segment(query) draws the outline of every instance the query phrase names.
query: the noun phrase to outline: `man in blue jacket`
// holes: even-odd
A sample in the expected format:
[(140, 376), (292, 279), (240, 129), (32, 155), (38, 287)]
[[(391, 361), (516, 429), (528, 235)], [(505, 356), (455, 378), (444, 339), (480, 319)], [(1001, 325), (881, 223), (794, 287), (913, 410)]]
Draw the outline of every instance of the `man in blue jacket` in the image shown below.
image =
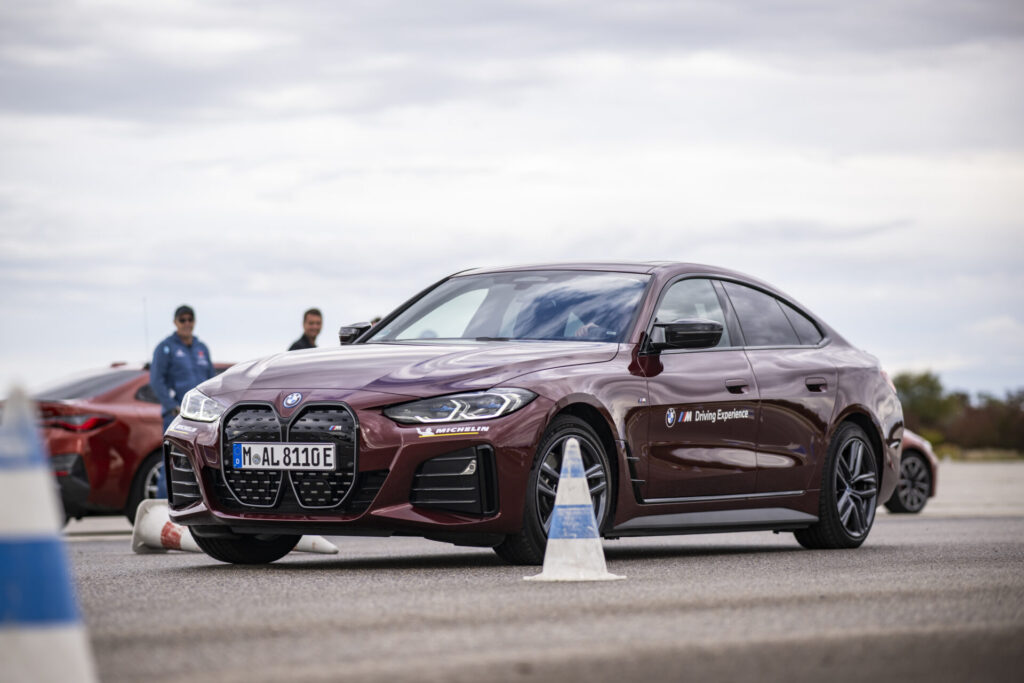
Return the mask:
[[(183, 305), (177, 308), (174, 315), (175, 332), (158, 344), (155, 350), (150, 368), (150, 383), (161, 404), (163, 419), (163, 427), (165, 431), (178, 413), (183, 395), (216, 373), (207, 346), (193, 335), (195, 315), (191, 306)], [(158, 497), (166, 497), (166, 482), (162, 468), (158, 484)]]

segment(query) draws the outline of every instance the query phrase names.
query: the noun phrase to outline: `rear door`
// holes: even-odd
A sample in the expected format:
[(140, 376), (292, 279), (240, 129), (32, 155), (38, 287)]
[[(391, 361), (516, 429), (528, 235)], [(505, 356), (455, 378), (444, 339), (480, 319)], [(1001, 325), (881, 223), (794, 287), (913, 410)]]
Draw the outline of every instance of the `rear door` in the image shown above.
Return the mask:
[(766, 292), (737, 283), (725, 282), (723, 285), (739, 321), (746, 346), (746, 355), (752, 367), (760, 394), (760, 411), (757, 441), (757, 472), (756, 491), (760, 493), (785, 493), (817, 488), (818, 483), (811, 480), (816, 464), (825, 457), (828, 444), (825, 435), (835, 404), (838, 372), (819, 347), (824, 338), (814, 321), (791, 304)]

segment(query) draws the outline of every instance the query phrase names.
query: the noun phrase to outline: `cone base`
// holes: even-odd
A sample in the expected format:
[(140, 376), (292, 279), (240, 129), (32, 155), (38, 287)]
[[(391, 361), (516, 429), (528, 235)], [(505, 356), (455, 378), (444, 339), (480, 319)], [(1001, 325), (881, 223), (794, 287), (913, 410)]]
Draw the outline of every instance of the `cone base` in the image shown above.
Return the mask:
[(89, 683), (97, 681), (96, 671), (85, 628), (79, 624), (11, 629), (7, 627), (0, 629), (0, 652), (4, 652), (2, 680), (11, 683)]
[(525, 580), (546, 581), (602, 581), (624, 579), (625, 577), (608, 573), (600, 539), (596, 536), (592, 538), (581, 538), (573, 539), (553, 538), (548, 540), (541, 574), (531, 577), (524, 577)]
[(625, 576), (611, 574), (606, 572), (602, 574), (586, 573), (575, 574), (569, 573), (548, 573), (542, 572), (541, 574), (523, 577), (525, 581), (550, 582), (573, 582), (596, 581), (602, 581), (625, 580)]

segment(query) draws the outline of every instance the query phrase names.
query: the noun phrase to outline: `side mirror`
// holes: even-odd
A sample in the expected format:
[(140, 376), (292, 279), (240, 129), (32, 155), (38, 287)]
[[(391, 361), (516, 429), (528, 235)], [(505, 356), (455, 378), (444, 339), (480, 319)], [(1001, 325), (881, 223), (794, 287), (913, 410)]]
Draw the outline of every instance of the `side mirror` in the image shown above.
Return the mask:
[(698, 349), (715, 347), (719, 342), (724, 332), (724, 327), (720, 322), (704, 319), (685, 319), (667, 323), (656, 323), (652, 334), (651, 345), (653, 350), (658, 351), (665, 349)]
[(360, 336), (372, 327), (371, 323), (367, 322), (361, 322), (340, 327), (339, 332), (339, 340), (341, 345), (345, 345), (353, 343)]

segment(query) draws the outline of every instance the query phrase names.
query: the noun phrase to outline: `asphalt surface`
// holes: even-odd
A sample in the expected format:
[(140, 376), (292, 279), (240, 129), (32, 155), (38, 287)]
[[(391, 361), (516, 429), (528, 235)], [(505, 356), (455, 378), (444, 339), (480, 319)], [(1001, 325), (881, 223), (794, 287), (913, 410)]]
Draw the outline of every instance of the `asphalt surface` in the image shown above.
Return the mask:
[(251, 568), (222, 565), (202, 555), (182, 553), (136, 555), (131, 552), (127, 523), (116, 519), (71, 522), (66, 535), (81, 606), (102, 681), (377, 681), (581, 680), (862, 681), (866, 678), (914, 681), (1020, 681), (1024, 656), (1024, 464), (953, 464), (942, 467), (939, 494), (918, 517), (880, 513), (866, 545), (853, 551), (803, 551), (790, 534), (753, 533), (605, 541), (609, 570), (628, 579), (604, 583), (538, 584), (521, 580), (537, 569), (504, 566), (490, 550), (467, 549), (415, 539), (334, 538), (342, 553), (332, 556), (293, 553), (271, 566)]

